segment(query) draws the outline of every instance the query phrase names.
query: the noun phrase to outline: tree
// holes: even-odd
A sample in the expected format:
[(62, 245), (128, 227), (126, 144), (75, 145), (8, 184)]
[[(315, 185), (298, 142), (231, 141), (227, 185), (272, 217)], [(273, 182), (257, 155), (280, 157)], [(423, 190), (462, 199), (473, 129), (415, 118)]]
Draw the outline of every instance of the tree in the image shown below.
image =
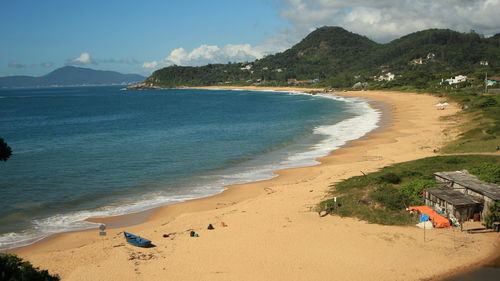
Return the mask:
[(61, 279), (57, 275), (55, 276), (50, 275), (47, 270), (42, 270), (35, 268), (28, 262), (23, 260), (15, 255), (11, 254), (0, 254), (0, 280), (17, 281), (27, 280), (34, 281), (57, 281)]
[(489, 213), (485, 218), (485, 223), (487, 227), (492, 228), (494, 227), (494, 223), (496, 222), (500, 222), (500, 202), (495, 202), (489, 205)]
[(0, 160), (3, 161), (7, 161), (8, 159), (12, 154), (12, 149), (7, 144), (2, 137), (1, 139), (0, 137)]

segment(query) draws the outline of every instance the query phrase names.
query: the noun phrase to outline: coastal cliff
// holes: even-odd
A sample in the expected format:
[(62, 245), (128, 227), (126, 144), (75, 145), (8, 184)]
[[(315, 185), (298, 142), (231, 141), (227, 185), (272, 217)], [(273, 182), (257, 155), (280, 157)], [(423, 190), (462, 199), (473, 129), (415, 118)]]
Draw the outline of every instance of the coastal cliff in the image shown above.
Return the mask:
[(141, 82), (127, 87), (126, 90), (148, 90), (159, 89), (163, 89), (163, 87), (157, 86), (152, 83), (146, 82)]

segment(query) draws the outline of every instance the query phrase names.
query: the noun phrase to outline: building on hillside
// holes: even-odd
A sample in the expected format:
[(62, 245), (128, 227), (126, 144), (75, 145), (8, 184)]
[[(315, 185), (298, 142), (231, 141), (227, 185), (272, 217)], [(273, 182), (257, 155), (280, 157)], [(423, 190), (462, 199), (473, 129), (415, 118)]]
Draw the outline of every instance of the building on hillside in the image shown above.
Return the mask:
[(374, 80), (379, 81), (391, 81), (395, 79), (395, 74), (389, 72), (385, 74), (374, 78)]
[(499, 84), (500, 86), (500, 77), (488, 77), (485, 82), (487, 86), (493, 86), (497, 84)]
[[(467, 81), (467, 76), (461, 75), (459, 75), (449, 79), (444, 80), (444, 82), (445, 82), (451, 85), (456, 84)], [(442, 82), (440, 83), (443, 83), (443, 80)]]
[(489, 64), (489, 62), (487, 61), (480, 61), (480, 63), (479, 64), (483, 66), (488, 66)]
[(388, 66), (380, 66), (380, 71), (383, 73), (388, 72), (392, 70), (392, 68)]
[(431, 60), (435, 59), (436, 55), (433, 53), (431, 52), (427, 54), (426, 58), (427, 60)]
[(251, 70), (252, 69), (252, 65), (251, 64), (247, 64), (246, 66), (239, 68), (242, 70)]
[[(446, 213), (453, 213), (455, 209), (462, 209), (466, 207), (467, 210), (471, 210), (475, 209), (480, 214), (480, 218), (483, 222), (485, 216), (489, 215), (489, 208), (491, 204), (500, 201), (500, 185), (492, 183), (488, 183), (480, 180), (475, 176), (464, 170), (463, 171), (443, 172), (438, 172), (434, 174), (437, 182), (443, 185), (443, 187), (449, 190), (444, 192), (429, 192), (429, 203), (434, 200), (431, 195), (441, 200), (452, 198), (461, 204), (451, 208), (446, 209)], [(460, 211), (460, 215), (469, 214), (468, 211)], [(456, 191), (464, 195), (464, 197), (459, 197)], [(476, 207), (472, 207), (472, 202), (477, 202)], [(439, 205), (446, 208), (446, 204)], [(467, 217), (469, 220), (471, 217)]]
[(288, 79), (287, 82), (289, 84), (306, 84), (319, 82), (319, 79), (305, 80), (299, 80), (295, 79), (291, 78), (293, 79)]
[(410, 62), (415, 65), (417, 64), (421, 65), (423, 64), (423, 60), (421, 57), (419, 58), (414, 59)]

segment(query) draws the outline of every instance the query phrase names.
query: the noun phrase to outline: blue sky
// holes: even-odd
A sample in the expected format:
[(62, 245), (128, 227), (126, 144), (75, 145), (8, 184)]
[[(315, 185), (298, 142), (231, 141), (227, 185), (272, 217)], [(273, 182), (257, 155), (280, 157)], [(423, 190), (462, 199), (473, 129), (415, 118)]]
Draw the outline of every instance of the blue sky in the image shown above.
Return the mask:
[[(268, 2), (260, 1), (217, 0), (213, 1), (199, 0), (167, 1), (137, 1), (125, 0), (115, 1), (99, 0), (74, 1), (62, 0), (18, 0), (1, 2), (0, 17), (0, 76), (15, 74), (40, 75), (64, 65), (86, 51), (96, 63), (88, 63), (88, 67), (99, 69), (110, 69), (127, 72), (143, 72), (142, 63), (167, 56), (171, 50), (182, 47), (188, 50), (193, 49), (203, 44), (214, 45), (239, 44), (243, 43), (257, 45), (264, 38), (272, 36), (278, 26), (285, 25), (276, 15), (276, 11), (271, 8)], [(113, 60), (123, 61), (115, 64)]]
[(159, 68), (173, 64), (186, 65), (200, 65), (209, 63), (252, 60), (287, 48), (296, 43), (316, 27), (327, 25), (341, 26), (379, 42), (386, 42), (412, 32), (428, 28), (446, 28), (466, 32), (472, 29), (487, 36), (500, 32), (500, 23), (496, 14), (500, 9), (500, 0), (449, 0), (445, 1), (423, 0), (380, 1), (362, 0), (195, 0), (172, 1), (146, 0), (138, 1), (126, 0), (74, 1), (62, 0), (1, 0), (0, 8), (0, 76), (15, 75), (42, 75), (64, 65), (72, 65), (146, 75)]

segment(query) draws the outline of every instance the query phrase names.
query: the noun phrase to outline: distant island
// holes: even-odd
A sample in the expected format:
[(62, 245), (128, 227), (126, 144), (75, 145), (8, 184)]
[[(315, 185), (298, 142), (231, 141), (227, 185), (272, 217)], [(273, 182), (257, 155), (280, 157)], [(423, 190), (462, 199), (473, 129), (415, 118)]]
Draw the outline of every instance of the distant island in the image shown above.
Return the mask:
[[(500, 75), (500, 33), (488, 38), (474, 32), (462, 33), (447, 29), (430, 29), (412, 33), (384, 44), (377, 43), (365, 37), (348, 31), (340, 27), (324, 26), (313, 31), (298, 43), (289, 49), (251, 62), (220, 64), (210, 64), (198, 67), (174, 65), (157, 70), (143, 82), (129, 89), (150, 89), (189, 86), (290, 86), (351, 88), (356, 84), (358, 88), (379, 89), (395, 88), (405, 86), (416, 90), (431, 89), (441, 85), (447, 80), (455, 87), (469, 86), (484, 81), (486, 73), (496, 79), (491, 83), (497, 83)], [(457, 76), (463, 78), (453, 80)]]
[(112, 71), (95, 70), (93, 69), (70, 66), (64, 66), (53, 71), (43, 76), (38, 77), (28, 76), (14, 76), (0, 77), (0, 88), (11, 88), (34, 87), (78, 86), (103, 85), (113, 85), (118, 84), (127, 85), (136, 83), (144, 80), (147, 77), (135, 74), (124, 74)]

